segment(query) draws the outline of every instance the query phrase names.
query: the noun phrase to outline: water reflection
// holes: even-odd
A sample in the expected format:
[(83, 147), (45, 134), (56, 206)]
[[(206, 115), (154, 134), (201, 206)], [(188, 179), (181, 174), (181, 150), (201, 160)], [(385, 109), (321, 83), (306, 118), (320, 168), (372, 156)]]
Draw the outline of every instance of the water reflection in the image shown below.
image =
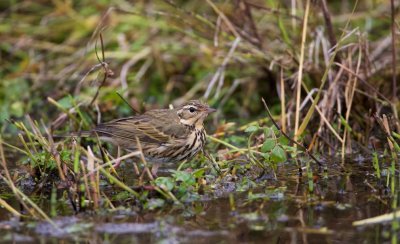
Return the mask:
[[(35, 222), (31, 220), (13, 217), (3, 209), (0, 209), (0, 241), (21, 242), (54, 241), (61, 240), (82, 241), (92, 243), (102, 242), (135, 243), (146, 243), (159, 242), (176, 243), (253, 242), (296, 243), (353, 242), (357, 241), (378, 242), (388, 241), (391, 225), (380, 225), (356, 228), (351, 225), (353, 221), (377, 216), (391, 211), (387, 196), (376, 190), (382, 188), (367, 163), (348, 164), (348, 168), (331, 167), (325, 176), (322, 174), (314, 179), (314, 191), (309, 193), (307, 176), (299, 176), (298, 171), (294, 164), (286, 164), (277, 170), (278, 180), (267, 180), (264, 187), (238, 193), (231, 190), (217, 196), (206, 196), (203, 201), (186, 204), (185, 208), (172, 207), (167, 209), (149, 212), (144, 212), (127, 208), (118, 208), (112, 213), (81, 213), (72, 217), (59, 217), (54, 220), (60, 229), (55, 228), (47, 222)], [(19, 203), (8, 196), (6, 201), (15, 208), (21, 210)], [(232, 208), (232, 200), (228, 197), (233, 192), (234, 208)], [(229, 188), (236, 185), (232, 183)]]

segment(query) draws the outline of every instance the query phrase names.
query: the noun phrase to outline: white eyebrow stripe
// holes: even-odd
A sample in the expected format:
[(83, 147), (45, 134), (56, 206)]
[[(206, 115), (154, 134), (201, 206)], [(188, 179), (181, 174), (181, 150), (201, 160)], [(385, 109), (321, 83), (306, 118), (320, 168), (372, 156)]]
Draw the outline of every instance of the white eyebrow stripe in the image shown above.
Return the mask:
[(196, 109), (198, 108), (194, 105), (187, 105), (182, 108), (188, 109), (192, 107), (194, 107)]

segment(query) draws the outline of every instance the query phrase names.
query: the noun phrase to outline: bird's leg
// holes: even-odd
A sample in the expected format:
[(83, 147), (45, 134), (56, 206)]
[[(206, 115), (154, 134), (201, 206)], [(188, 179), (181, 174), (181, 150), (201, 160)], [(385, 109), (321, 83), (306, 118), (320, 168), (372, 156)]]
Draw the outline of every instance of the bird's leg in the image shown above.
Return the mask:
[(143, 179), (146, 172), (146, 168), (145, 167), (140, 175), (139, 180), (139, 185), (142, 186), (143, 184)]
[(158, 163), (154, 163), (151, 168), (151, 173), (154, 178), (157, 178), (157, 172), (159, 168), (159, 167), (162, 165)]
[(211, 161), (211, 166), (219, 173), (217, 174), (221, 174), (221, 170), (217, 163), (216, 163), (214, 158), (207, 152), (209, 151), (203, 150), (202, 149), (203, 154), (209, 161), (210, 163)]
[(152, 170), (149, 170), (149, 168), (145, 166), (143, 169), (142, 173), (140, 175), (139, 180), (139, 184), (142, 185), (143, 183), (143, 179), (145, 174), (147, 174), (149, 179), (151, 180), (155, 180), (153, 179), (156, 178), (152, 172)]
[[(113, 166), (114, 169), (119, 167), (122, 162), (122, 160), (117, 160), (115, 164)], [(121, 150), (119, 146), (117, 148), (117, 159), (119, 159), (121, 155)]]
[(133, 162), (134, 170), (136, 174), (136, 175), (140, 175), (140, 172), (136, 162), (134, 160)]

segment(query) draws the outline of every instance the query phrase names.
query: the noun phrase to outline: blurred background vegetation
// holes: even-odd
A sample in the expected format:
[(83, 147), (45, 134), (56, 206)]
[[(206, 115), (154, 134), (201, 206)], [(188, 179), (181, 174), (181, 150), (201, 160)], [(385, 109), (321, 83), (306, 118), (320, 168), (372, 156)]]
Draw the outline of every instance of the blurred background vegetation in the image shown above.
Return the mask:
[[(302, 103), (299, 110), (300, 118), (304, 118), (311, 103), (307, 91), (314, 98), (326, 70), (328, 72), (328, 81), (321, 87), (320, 112), (312, 115), (312, 126), (307, 126), (309, 135), (325, 136), (322, 144), (327, 145), (338, 140), (326, 125), (341, 133), (347, 126), (352, 128), (351, 137), (367, 145), (374, 123), (369, 120), (373, 113), (398, 107), (397, 102), (391, 103), (397, 95), (392, 79), (399, 78), (399, 58), (397, 58), (397, 73), (393, 75), (392, 57), (391, 14), (390, 1), (366, 0), (311, 1), (305, 33), (304, 57), (301, 61), (303, 22), (307, 1), (243, 0), (221, 1), (172, 1), (168, 0), (144, 1), (89, 1), (55, 0), (15, 1), (0, 1), (0, 126), (4, 137), (11, 136), (17, 131), (7, 120), (23, 120), (25, 113), (57, 129), (72, 131), (91, 126), (102, 120), (131, 115), (132, 109), (118, 96), (117, 92), (129, 102), (132, 107), (139, 111), (181, 103), (189, 99), (201, 98), (220, 110), (213, 125), (222, 124), (224, 120), (248, 122), (266, 116), (260, 98), (264, 97), (274, 113), (282, 114), (282, 105), (285, 113), (284, 126), (293, 131), (296, 108), (296, 83), (302, 63)], [(84, 122), (61, 126), (60, 113), (72, 109), (80, 105)], [(104, 43), (104, 55), (110, 75), (103, 84), (104, 71), (95, 52), (102, 59), (100, 32)], [(343, 66), (329, 64), (329, 59), (339, 39), (342, 43), (334, 61)], [(399, 22), (397, 1), (394, 24), (398, 47)], [(99, 94), (95, 102), (90, 104), (100, 86)], [(99, 112), (104, 116), (99, 119)]]

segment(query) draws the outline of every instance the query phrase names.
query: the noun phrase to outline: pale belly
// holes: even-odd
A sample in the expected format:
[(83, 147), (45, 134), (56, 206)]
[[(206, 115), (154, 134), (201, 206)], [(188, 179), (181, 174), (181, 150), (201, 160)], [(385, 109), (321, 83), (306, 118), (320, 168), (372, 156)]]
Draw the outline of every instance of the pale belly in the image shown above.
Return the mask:
[(155, 163), (178, 162), (184, 161), (192, 158), (203, 149), (206, 141), (206, 136), (204, 130), (200, 129), (201, 130), (195, 130), (186, 140), (173, 143), (169, 143), (163, 144), (158, 147), (149, 148), (144, 150), (144, 155), (147, 161)]

